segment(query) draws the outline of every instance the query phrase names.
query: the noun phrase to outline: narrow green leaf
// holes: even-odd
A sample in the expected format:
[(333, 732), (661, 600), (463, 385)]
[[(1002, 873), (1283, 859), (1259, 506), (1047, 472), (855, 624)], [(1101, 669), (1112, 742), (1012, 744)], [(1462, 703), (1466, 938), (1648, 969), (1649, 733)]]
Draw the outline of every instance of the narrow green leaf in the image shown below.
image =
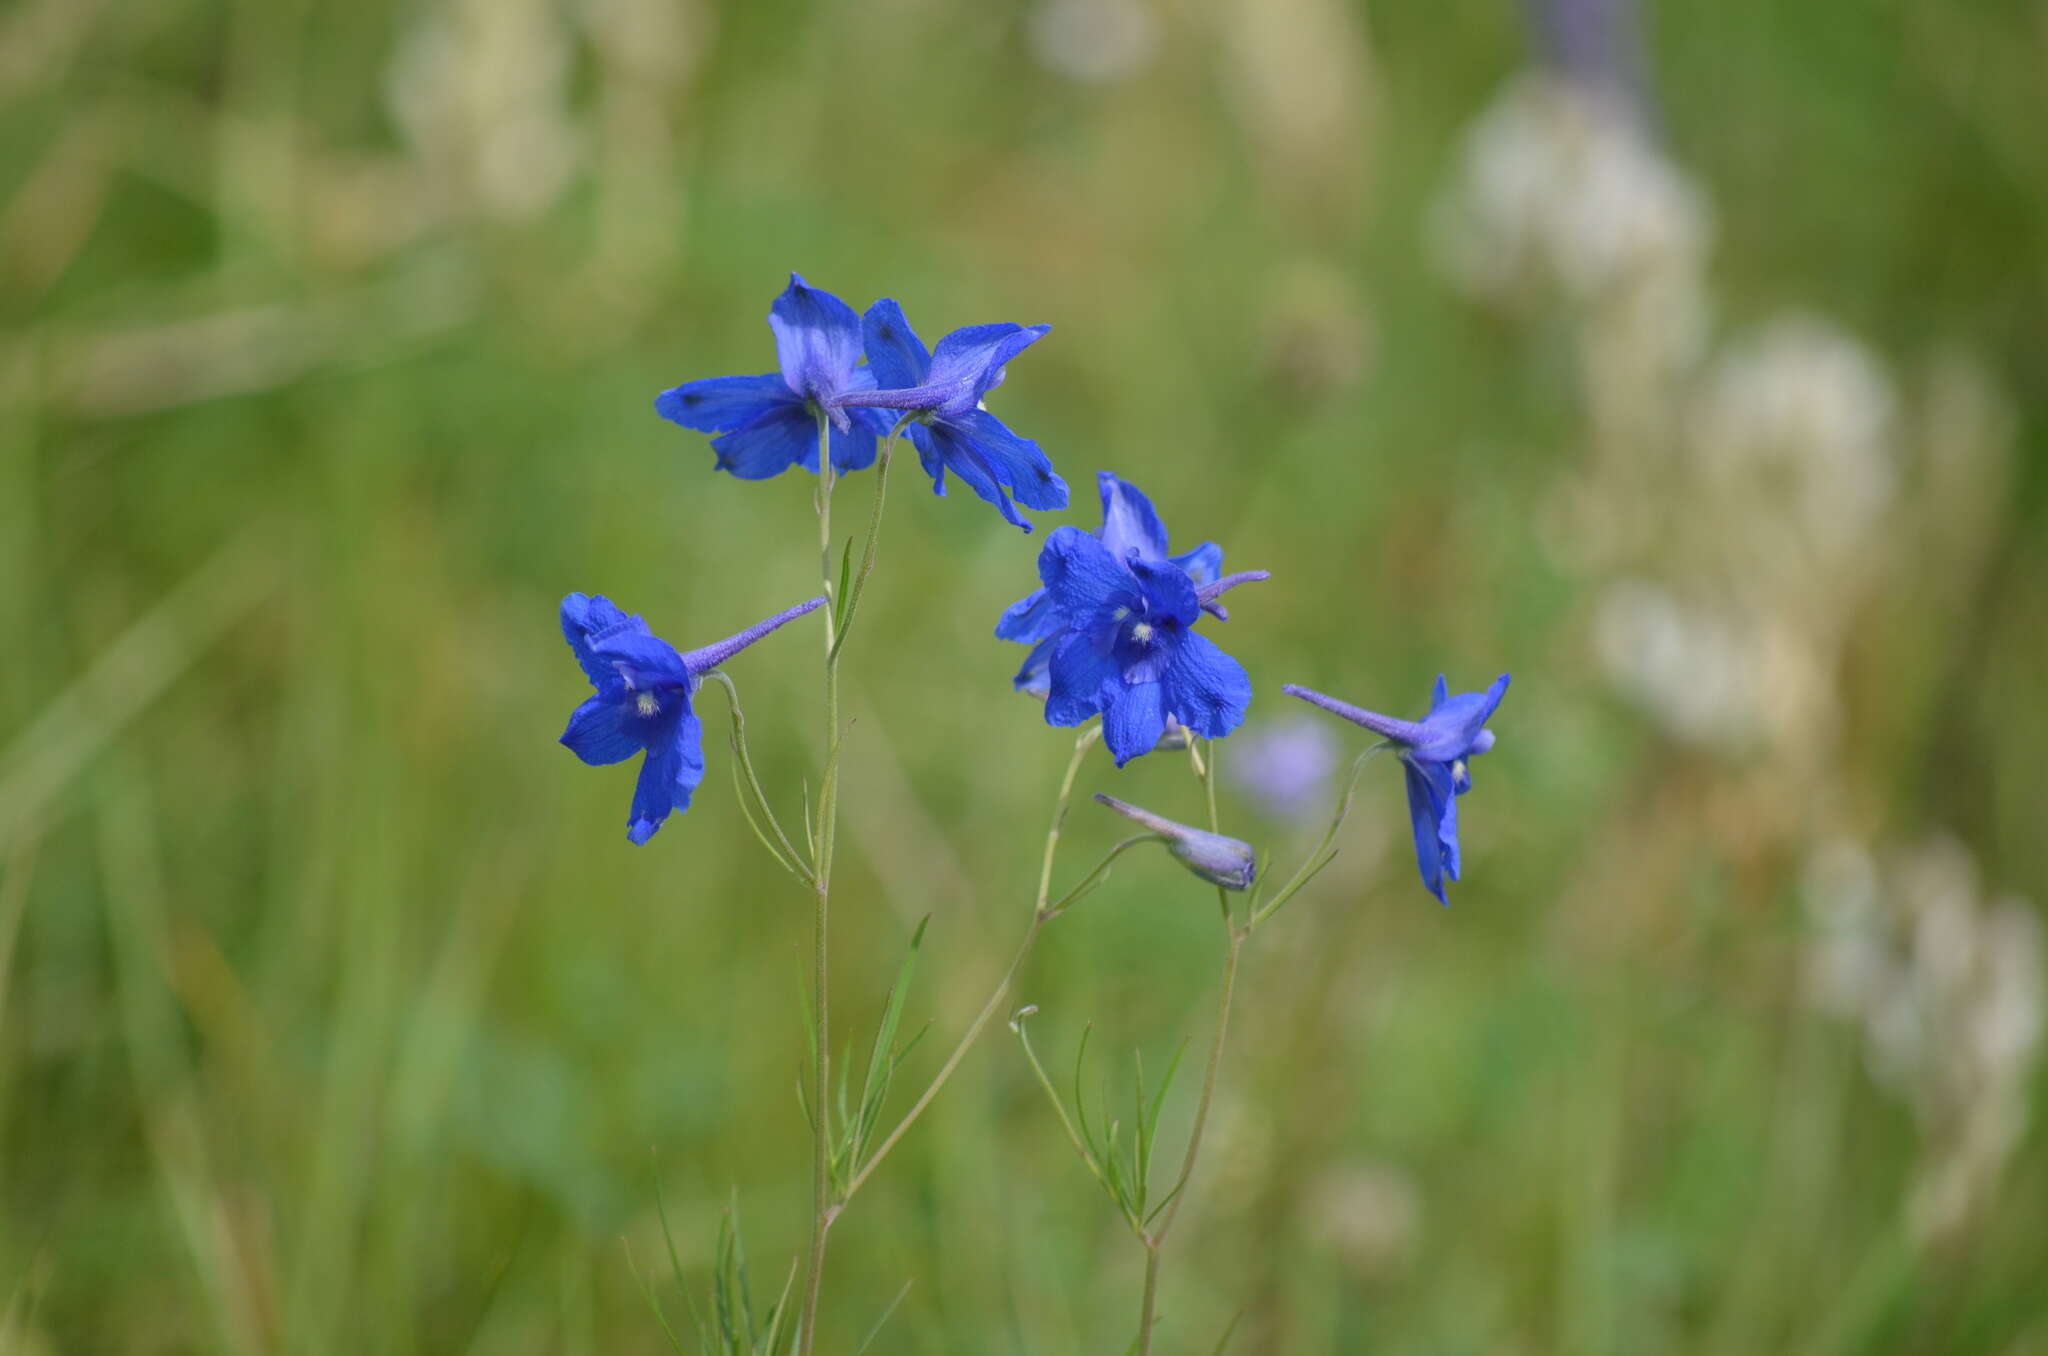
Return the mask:
[(734, 1325), (733, 1299), (731, 1278), (732, 1222), (730, 1209), (722, 1216), (715, 1251), (713, 1278), (713, 1297), (714, 1313), (724, 1349), (728, 1352), (735, 1350), (738, 1340)]
[(865, 1142), (878, 1118), (897, 1062), (894, 1053), (895, 1039), (925, 933), (930, 920), (928, 915), (918, 923), (896, 977), (888, 993), (867, 1068), (861, 1100), (859, 1125), (855, 1129), (853, 1158), (857, 1163), (865, 1149)]
[(1085, 1026), (1077, 1050), (1074, 1078), (1074, 1108), (1075, 1116), (1091, 1158), (1099, 1163), (1102, 1157), (1095, 1135), (1086, 1116), (1082, 1085), (1083, 1067), (1087, 1045), (1092, 1033), (1092, 1023)]
[(770, 1356), (774, 1356), (781, 1344), (783, 1329), (792, 1310), (789, 1302), (797, 1276), (800, 1259), (793, 1257), (783, 1287), (769, 1316), (769, 1324), (760, 1346), (761, 1350)]
[(837, 590), (834, 597), (834, 626), (835, 646), (843, 636), (845, 624), (848, 616), (851, 596), (849, 585), (851, 570), (851, 556), (854, 543), (853, 538), (849, 535), (842, 553), (842, 563)]
[(811, 860), (815, 863), (817, 859), (817, 844), (810, 798), (808, 791), (808, 778), (803, 778), (800, 783), (802, 800), (803, 824), (807, 849)]
[(632, 1257), (630, 1242), (622, 1238), (621, 1242), (626, 1254), (628, 1268), (667, 1338), (673, 1350), (680, 1356), (687, 1356), (686, 1349), (670, 1324), (651, 1284), (635, 1264)]
[(906, 1279), (905, 1284), (884, 1310), (858, 1348), (854, 1351), (853, 1356), (864, 1356), (889, 1319), (900, 1305), (910, 1290), (912, 1282)]
[(1143, 1198), (1148, 1188), (1151, 1156), (1151, 1128), (1147, 1116), (1142, 1051), (1135, 1053), (1134, 1124), (1134, 1171), (1139, 1197), (1139, 1209), (1143, 1209)]
[(1188, 1042), (1184, 1039), (1176, 1051), (1155, 1094), (1149, 1110), (1149, 1116), (1155, 1128), (1162, 1109), (1164, 1100), (1180, 1066), (1187, 1049)]

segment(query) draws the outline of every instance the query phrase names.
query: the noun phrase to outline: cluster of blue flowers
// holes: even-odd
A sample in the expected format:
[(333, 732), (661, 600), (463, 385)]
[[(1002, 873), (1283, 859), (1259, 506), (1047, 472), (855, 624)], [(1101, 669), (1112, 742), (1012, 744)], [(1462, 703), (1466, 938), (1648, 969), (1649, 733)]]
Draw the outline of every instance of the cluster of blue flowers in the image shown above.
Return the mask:
[(715, 434), (716, 468), (746, 479), (768, 479), (797, 464), (818, 472), (818, 415), (831, 420), (830, 451), (835, 471), (861, 470), (876, 461), (876, 439), (889, 429), (884, 409), (911, 415), (907, 431), (938, 494), (943, 495), (949, 470), (1025, 532), (1031, 528), (1010, 500), (1044, 511), (1066, 508), (1069, 491), (1037, 444), (1016, 434), (984, 408), (984, 397), (1004, 380), (1006, 364), (1050, 330), (1044, 325), (990, 324), (955, 330), (928, 351), (893, 299), (880, 299), (862, 317), (843, 301), (795, 276), (770, 309), (769, 324), (776, 338), (780, 373), (696, 380), (661, 393), (655, 407), (661, 416), (692, 430)]
[[(797, 465), (818, 472), (821, 421), (835, 472), (872, 466), (894, 411), (940, 495), (949, 471), (1027, 533), (1031, 527), (1011, 501), (1043, 511), (1067, 507), (1069, 491), (1041, 449), (988, 413), (983, 399), (1004, 380), (1007, 363), (1049, 331), (1045, 325), (990, 324), (954, 330), (928, 351), (894, 300), (884, 298), (860, 313), (795, 275), (769, 311), (781, 370), (769, 374), (699, 379), (660, 393), (655, 408), (664, 418), (712, 437), (717, 467), (743, 479), (766, 479)], [(1223, 574), (1223, 550), (1209, 541), (1175, 555), (1155, 506), (1137, 487), (1106, 471), (1098, 473), (1103, 523), (1093, 534), (1068, 525), (1051, 531), (1037, 559), (1041, 586), (1003, 612), (995, 636), (1031, 646), (1012, 685), (1043, 700), (1047, 724), (1073, 727), (1097, 715), (1118, 767), (1163, 745), (1182, 729), (1216, 740), (1242, 724), (1253, 692), (1245, 668), (1196, 628), (1202, 618), (1229, 619), (1220, 596), (1237, 585), (1268, 578), (1264, 570)], [(702, 675), (769, 632), (824, 603), (814, 598), (713, 646), (681, 654), (606, 599), (578, 593), (562, 603), (563, 632), (598, 693), (577, 709), (561, 741), (592, 765), (646, 754), (628, 822), (631, 841), (645, 843), (672, 810), (684, 810), (704, 771), (700, 727), (689, 700)], [(1460, 876), (1457, 802), (1471, 787), (1470, 760), (1494, 745), (1487, 725), (1510, 680), (1503, 674), (1485, 691), (1451, 695), (1440, 675), (1430, 712), (1420, 721), (1395, 720), (1293, 684), (1283, 690), (1377, 733), (1403, 764), (1420, 875), (1427, 889), (1446, 902), (1444, 882)], [(1203, 872), (1220, 883), (1251, 880), (1249, 855)]]

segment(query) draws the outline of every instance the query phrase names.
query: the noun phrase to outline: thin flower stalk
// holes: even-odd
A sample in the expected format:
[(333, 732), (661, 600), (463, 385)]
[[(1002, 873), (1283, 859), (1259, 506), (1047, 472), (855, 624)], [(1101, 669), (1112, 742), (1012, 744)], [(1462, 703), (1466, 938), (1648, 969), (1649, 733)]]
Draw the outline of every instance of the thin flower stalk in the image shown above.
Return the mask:
[(1150, 834), (1125, 840), (1057, 904), (1049, 904), (1051, 875), (1075, 782), (1086, 755), (1102, 734), (1100, 724), (1090, 724), (1077, 739), (1058, 790), (1042, 856), (1040, 876), (1031, 919), (1018, 950), (993, 992), (926, 1088), (849, 1181), (841, 1203), (851, 1198), (922, 1114), (947, 1082), (998, 1011), (1032, 952), (1042, 928), (1102, 878), (1110, 862), (1129, 846), (1150, 839)]

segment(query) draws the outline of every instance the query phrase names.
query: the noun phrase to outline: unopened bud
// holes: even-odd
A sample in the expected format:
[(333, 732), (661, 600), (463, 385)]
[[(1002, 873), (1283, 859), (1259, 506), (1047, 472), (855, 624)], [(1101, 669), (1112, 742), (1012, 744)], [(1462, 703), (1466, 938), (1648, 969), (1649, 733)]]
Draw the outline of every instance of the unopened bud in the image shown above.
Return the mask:
[(1231, 890), (1246, 890), (1253, 884), (1256, 868), (1254, 851), (1248, 843), (1166, 819), (1149, 811), (1098, 792), (1095, 800), (1143, 825), (1161, 837), (1171, 855), (1202, 879)]

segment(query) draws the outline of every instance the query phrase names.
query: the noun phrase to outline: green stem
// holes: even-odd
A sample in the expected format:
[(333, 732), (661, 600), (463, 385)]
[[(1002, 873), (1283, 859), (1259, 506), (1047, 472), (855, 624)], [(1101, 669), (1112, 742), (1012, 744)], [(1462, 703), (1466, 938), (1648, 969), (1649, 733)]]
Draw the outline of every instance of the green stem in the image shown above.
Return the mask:
[(814, 1349), (817, 1311), (821, 1293), (828, 1232), (831, 1224), (828, 1005), (828, 922), (830, 883), (836, 825), (840, 726), (839, 720), (835, 580), (832, 568), (831, 496), (836, 478), (830, 456), (830, 421), (822, 407), (818, 411), (819, 464), (816, 508), (820, 526), (821, 574), (828, 601), (825, 609), (824, 709), (826, 729), (826, 749), (820, 783), (813, 877), (815, 883), (814, 944), (813, 1066), (812, 1070), (814, 1210), (799, 1347), (800, 1356), (810, 1356)]
[(1184, 1160), (1158, 1225), (1142, 1238), (1148, 1254), (1137, 1347), (1140, 1356), (1149, 1356), (1155, 1316), (1159, 1274), (1163, 1247), (1186, 1195), (1184, 1190), (1191, 1177), (1201, 1149), (1227, 1037), (1239, 958), (1248, 930), (1232, 926), (1215, 1033), (1208, 1058), (1203, 1087)]
[[(894, 447), (901, 432), (916, 416), (916, 412), (906, 412), (891, 429), (884, 441), (876, 465), (876, 489), (860, 567), (850, 582), (843, 618), (838, 625), (838, 637), (831, 647), (830, 656), (836, 659), (838, 650), (844, 643), (862, 599), (867, 580), (875, 568), (878, 540), (883, 517), (888, 479)], [(825, 568), (830, 571), (829, 539), (826, 546)]]
[[(1181, 1207), (1201, 1149), (1226, 1043), (1240, 953), (1252, 927), (1249, 920), (1242, 926), (1233, 918), (1228, 892), (1219, 886), (1216, 890), (1229, 938), (1217, 1023), (1207, 1062), (1202, 1091), (1181, 1168), (1162, 1208), (1157, 1226), (1140, 1235), (1147, 1257), (1137, 1348), (1140, 1356), (1150, 1356), (1163, 1249)], [(1217, 766), (1215, 742), (1208, 742), (1206, 759), (1191, 733), (1190, 738), (1191, 763), (1204, 785), (1211, 832), (1220, 832), (1215, 783)]]
[(1357, 780), (1366, 763), (1393, 746), (1382, 741), (1367, 748), (1355, 760), (1348, 774), (1345, 789), (1323, 837), (1295, 874), (1271, 900), (1260, 906), (1255, 892), (1246, 930), (1254, 930), (1290, 899), (1334, 859), (1334, 841), (1347, 818), (1355, 796)]
[[(1048, 907), (1051, 874), (1061, 831), (1079, 770), (1087, 752), (1101, 735), (1100, 724), (1092, 725), (1077, 738), (1058, 793), (1042, 857), (1040, 879), (1031, 922), (1016, 954), (998, 985), (941, 1068), (907, 1112), (848, 1183), (844, 1199), (850, 1199), (876, 1167), (918, 1119), (1001, 1008), (1003, 1001), (1032, 951), (1043, 926), (1060, 910)], [(1099, 877), (1100, 868), (1087, 879)]]

